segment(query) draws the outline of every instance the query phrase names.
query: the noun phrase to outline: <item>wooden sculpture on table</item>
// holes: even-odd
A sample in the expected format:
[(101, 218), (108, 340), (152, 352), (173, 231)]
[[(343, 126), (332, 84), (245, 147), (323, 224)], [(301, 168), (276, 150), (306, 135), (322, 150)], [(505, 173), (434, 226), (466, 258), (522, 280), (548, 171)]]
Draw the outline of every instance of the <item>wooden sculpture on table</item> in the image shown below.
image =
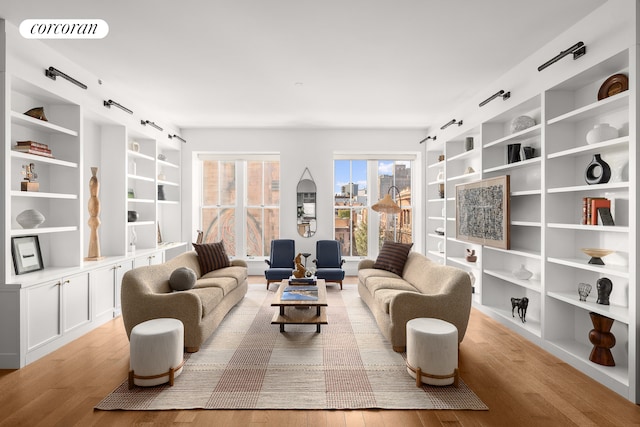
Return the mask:
[(96, 167), (91, 167), (92, 176), (90, 179), (89, 187), (90, 191), (90, 196), (88, 204), (88, 209), (90, 217), (88, 223), (90, 230), (89, 248), (88, 255), (85, 259), (87, 261), (97, 261), (103, 259), (102, 255), (101, 257), (98, 233), (98, 228), (100, 224), (99, 213), (100, 215), (100, 202), (98, 198), (99, 186), (99, 182), (97, 176), (96, 176), (98, 168)]
[(305, 277), (306, 269), (302, 263), (301, 259), (303, 255), (299, 253), (295, 258), (294, 260), (296, 269), (293, 272), (294, 277), (298, 278), (302, 278)]

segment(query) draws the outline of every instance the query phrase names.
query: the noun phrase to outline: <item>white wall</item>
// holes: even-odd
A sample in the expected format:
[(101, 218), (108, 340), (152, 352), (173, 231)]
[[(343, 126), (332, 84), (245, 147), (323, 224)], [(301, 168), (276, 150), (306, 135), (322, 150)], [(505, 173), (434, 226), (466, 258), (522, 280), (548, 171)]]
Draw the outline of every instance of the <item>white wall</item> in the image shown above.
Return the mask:
[[(419, 144), (426, 134), (424, 130), (354, 129), (325, 129), (301, 128), (294, 129), (182, 129), (182, 136), (188, 141), (183, 147), (182, 201), (183, 205), (183, 235), (195, 239), (195, 231), (199, 226), (192, 221), (193, 193), (191, 165), (196, 152), (210, 151), (215, 152), (276, 152), (280, 154), (281, 166), (280, 188), (281, 192), (281, 238), (295, 238), (297, 252), (309, 252), (315, 255), (315, 242), (320, 239), (334, 239), (333, 224), (333, 156), (335, 152), (393, 153), (404, 152), (417, 154), (418, 158), (415, 165), (416, 194), (424, 194), (420, 184), (423, 180), (422, 168), (424, 145)], [(296, 224), (296, 186), (306, 166), (308, 167), (317, 185), (317, 202), (318, 230), (312, 238), (304, 238), (298, 235)], [(414, 215), (416, 232), (415, 251), (423, 251), (424, 219), (422, 206), (417, 206)], [(250, 264), (250, 274), (263, 274), (265, 263), (261, 260)], [(352, 261), (345, 265), (348, 274), (355, 274), (358, 261)]]

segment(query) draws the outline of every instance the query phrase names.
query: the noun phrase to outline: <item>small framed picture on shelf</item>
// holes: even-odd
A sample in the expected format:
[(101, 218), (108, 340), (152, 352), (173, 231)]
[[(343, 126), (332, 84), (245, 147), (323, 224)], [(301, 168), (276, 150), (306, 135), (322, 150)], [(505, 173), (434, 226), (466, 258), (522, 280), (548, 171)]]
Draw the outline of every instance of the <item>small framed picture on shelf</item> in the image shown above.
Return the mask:
[(22, 236), (18, 237), (12, 237), (11, 243), (12, 255), (16, 274), (18, 275), (40, 270), (44, 269), (41, 253), (38, 236)]

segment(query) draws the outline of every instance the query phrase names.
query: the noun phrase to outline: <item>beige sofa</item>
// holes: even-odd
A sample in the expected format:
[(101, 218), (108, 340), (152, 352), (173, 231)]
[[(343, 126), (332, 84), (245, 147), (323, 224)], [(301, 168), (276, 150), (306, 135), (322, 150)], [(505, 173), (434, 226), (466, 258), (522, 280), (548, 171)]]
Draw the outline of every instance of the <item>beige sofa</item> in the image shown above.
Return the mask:
[(406, 351), (406, 322), (419, 317), (438, 318), (454, 324), (458, 330), (458, 339), (461, 343), (466, 331), (471, 308), (472, 286), (468, 273), (455, 267), (441, 265), (430, 260), (423, 255), (415, 252), (410, 252), (404, 267), (402, 277), (389, 271), (373, 268), (374, 260), (363, 260), (358, 265), (358, 291), (361, 297), (370, 308), (382, 333), (390, 342), (396, 352)]
[[(180, 319), (184, 325), (184, 344), (187, 352), (197, 352), (200, 346), (216, 329), (230, 309), (243, 299), (248, 289), (247, 264), (241, 260), (233, 260), (231, 266), (212, 271), (202, 276), (196, 252), (190, 250), (162, 264), (137, 268), (125, 273), (122, 283), (121, 300), (123, 321), (129, 338), (134, 326), (147, 320), (164, 317)], [(179, 267), (189, 267), (196, 273), (196, 285), (190, 290), (173, 292), (168, 282), (172, 272)]]

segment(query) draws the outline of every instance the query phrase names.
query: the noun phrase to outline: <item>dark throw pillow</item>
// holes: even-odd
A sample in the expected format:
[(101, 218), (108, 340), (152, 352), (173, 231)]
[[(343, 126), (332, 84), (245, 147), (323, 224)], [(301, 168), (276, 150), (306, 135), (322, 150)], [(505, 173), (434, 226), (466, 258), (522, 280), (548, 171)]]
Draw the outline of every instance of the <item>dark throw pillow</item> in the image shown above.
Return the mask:
[(194, 287), (197, 278), (195, 272), (191, 269), (187, 267), (180, 267), (175, 270), (172, 273), (169, 280), (169, 284), (172, 290), (177, 291), (183, 291), (188, 290)]
[(201, 244), (192, 243), (198, 256), (198, 260), (201, 271), (201, 275), (205, 275), (209, 272), (232, 265), (226, 253), (223, 242), (219, 242), (215, 243)]
[(389, 271), (401, 276), (409, 253), (413, 244), (409, 244), (390, 242), (384, 242), (383, 246), (373, 266), (373, 268)]

